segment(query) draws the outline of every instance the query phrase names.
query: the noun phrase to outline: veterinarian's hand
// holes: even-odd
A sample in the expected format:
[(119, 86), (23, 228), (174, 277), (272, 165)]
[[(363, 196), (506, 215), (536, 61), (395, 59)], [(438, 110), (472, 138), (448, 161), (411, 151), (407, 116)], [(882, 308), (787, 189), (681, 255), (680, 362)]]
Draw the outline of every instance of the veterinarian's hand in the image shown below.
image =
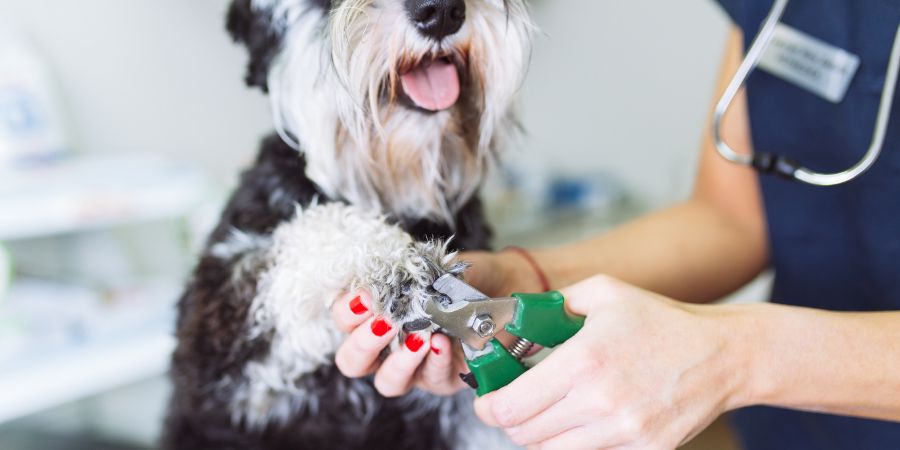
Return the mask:
[(616, 448), (639, 449), (673, 449), (693, 437), (726, 410), (741, 406), (740, 393), (746, 372), (744, 355), (750, 353), (741, 347), (751, 340), (734, 335), (729, 307), (682, 304), (605, 277), (595, 277), (562, 291), (572, 312), (587, 317), (584, 328), (540, 363), (506, 387), (477, 399), (475, 407), (479, 417), (489, 425), (502, 427), (516, 444), (547, 449)]
[(388, 322), (385, 318), (374, 317), (371, 311), (371, 301), (368, 293), (362, 292), (345, 296), (333, 304), (332, 315), (339, 328), (349, 335), (336, 354), (336, 366), (345, 376), (356, 378), (375, 373), (374, 385), (383, 396), (392, 397), (404, 395), (415, 386), (438, 395), (449, 395), (467, 387), (458, 377), (459, 373), (468, 371), (461, 355), (454, 351), (454, 347), (447, 336), (425, 332), (411, 333), (399, 350), (392, 352), (383, 362), (379, 360), (380, 353), (397, 337), (399, 326)]

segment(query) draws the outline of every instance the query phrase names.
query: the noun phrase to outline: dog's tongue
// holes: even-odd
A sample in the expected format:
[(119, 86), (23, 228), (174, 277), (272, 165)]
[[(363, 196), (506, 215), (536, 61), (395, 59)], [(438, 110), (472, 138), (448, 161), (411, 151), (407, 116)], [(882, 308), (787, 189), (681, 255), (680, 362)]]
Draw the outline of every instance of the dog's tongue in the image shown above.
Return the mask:
[(452, 107), (457, 101), (460, 95), (460, 80), (455, 65), (443, 60), (437, 60), (427, 64), (423, 64), (401, 77), (402, 88), (417, 106), (430, 111), (440, 111)]

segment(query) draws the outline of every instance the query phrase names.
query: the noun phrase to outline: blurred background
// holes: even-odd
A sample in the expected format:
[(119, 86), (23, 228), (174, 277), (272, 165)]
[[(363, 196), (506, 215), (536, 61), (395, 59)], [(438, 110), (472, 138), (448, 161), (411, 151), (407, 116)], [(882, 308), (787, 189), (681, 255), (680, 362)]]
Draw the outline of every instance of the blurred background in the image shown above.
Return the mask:
[[(153, 448), (169, 389), (164, 374), (172, 347), (173, 306), (201, 242), (242, 169), (253, 159), (259, 139), (272, 129), (266, 97), (243, 86), (245, 54), (227, 38), (223, 25), (227, 0), (0, 0), (0, 449)], [(497, 229), (498, 244), (549, 245), (608, 228), (648, 210), (673, 203), (689, 193), (720, 54), (728, 27), (727, 19), (711, 0), (534, 0), (531, 6), (540, 29), (520, 108), (528, 135), (510, 150), (484, 190)], [(719, 424), (691, 448), (731, 449), (725, 429)], [(765, 283), (744, 296), (761, 298)]]

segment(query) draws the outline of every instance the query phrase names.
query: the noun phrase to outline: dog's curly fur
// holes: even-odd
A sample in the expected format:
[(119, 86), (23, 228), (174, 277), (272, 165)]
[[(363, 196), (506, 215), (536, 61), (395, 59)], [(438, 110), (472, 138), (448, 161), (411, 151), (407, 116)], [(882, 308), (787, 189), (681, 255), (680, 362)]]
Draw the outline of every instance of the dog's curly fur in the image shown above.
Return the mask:
[[(347, 379), (336, 370), (332, 357), (343, 336), (330, 321), (329, 307), (343, 289), (366, 288), (373, 292), (375, 310), (399, 325), (423, 317), (422, 305), (432, 294), (428, 286), (440, 273), (459, 273), (466, 267), (454, 261), (454, 251), (487, 249), (491, 238), (480, 200), (472, 194), (503, 130), (510, 126), (511, 89), (484, 87), (491, 82), (517, 83), (524, 59), (521, 54), (486, 62), (474, 47), (498, 44), (500, 31), (481, 28), (524, 7), (518, 0), (468, 0), (475, 19), (484, 22), (469, 29), (465, 62), (459, 70), (466, 75), (467, 94), (454, 109), (431, 114), (399, 106), (386, 83), (394, 73), (372, 75), (342, 71), (340, 62), (298, 57), (298, 45), (308, 53), (324, 52), (337, 59), (335, 28), (354, 35), (353, 26), (388, 26), (380, 19), (340, 18), (360, 8), (383, 12), (395, 10), (403, 0), (234, 0), (228, 14), (228, 30), (251, 51), (246, 83), (271, 92), (279, 133), (265, 139), (254, 166), (246, 171), (211, 236), (179, 304), (178, 345), (172, 360), (171, 376), (175, 386), (162, 444), (168, 448), (201, 449), (352, 449), (441, 449), (496, 445), (498, 433), (477, 424), (471, 410), (471, 391), (443, 399), (417, 391), (394, 400), (377, 395), (370, 379)], [(297, 94), (320, 95), (290, 76), (310, 82), (348, 108), (362, 108), (363, 113), (331, 110), (318, 100), (303, 98), (300, 105), (284, 106)], [(357, 184), (338, 179), (335, 170), (364, 168), (392, 178)], [(347, 93), (354, 76), (385, 78), (370, 91)], [(519, 41), (527, 40), (528, 22), (521, 18), (511, 28)], [(401, 144), (407, 160), (383, 159), (375, 154), (396, 151)], [(323, 124), (336, 127), (330, 136), (303, 131)], [(346, 38), (343, 52), (368, 45)], [(408, 175), (424, 185), (403, 185), (402, 178)], [(521, 42), (514, 40), (511, 53), (522, 52)], [(407, 135), (410, 129), (436, 136)], [(475, 34), (496, 34), (479, 40)], [(398, 192), (411, 189), (428, 192)]]

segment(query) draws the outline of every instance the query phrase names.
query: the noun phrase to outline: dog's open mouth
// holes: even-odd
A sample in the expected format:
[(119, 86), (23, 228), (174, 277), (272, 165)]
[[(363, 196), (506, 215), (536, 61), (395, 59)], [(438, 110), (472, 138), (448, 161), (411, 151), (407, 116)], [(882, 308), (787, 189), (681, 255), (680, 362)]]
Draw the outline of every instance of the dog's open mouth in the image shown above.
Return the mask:
[(425, 58), (417, 65), (406, 71), (401, 73), (400, 82), (403, 93), (418, 107), (425, 110), (434, 112), (446, 110), (454, 106), (460, 98), (461, 84), (458, 67), (450, 57), (440, 57), (436, 58)]

